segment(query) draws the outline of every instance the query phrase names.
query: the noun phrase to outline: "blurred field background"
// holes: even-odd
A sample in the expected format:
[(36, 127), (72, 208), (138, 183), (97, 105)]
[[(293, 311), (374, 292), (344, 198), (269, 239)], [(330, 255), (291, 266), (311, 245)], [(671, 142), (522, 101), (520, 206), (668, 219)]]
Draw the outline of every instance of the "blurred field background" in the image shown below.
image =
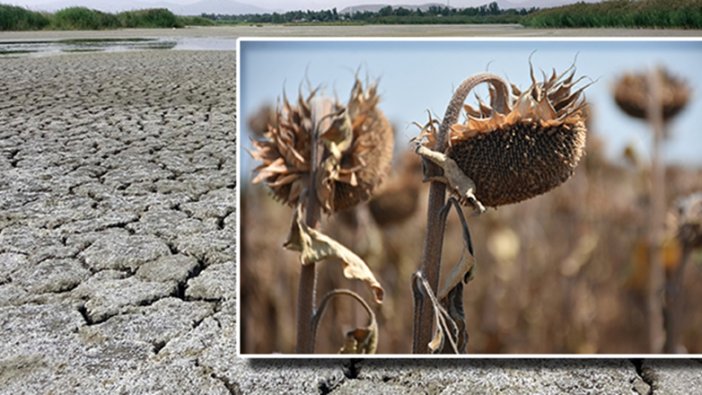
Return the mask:
[[(649, 153), (638, 144), (621, 144), (609, 127), (602, 129), (599, 110), (612, 105), (613, 97), (594, 94), (586, 152), (572, 179), (549, 193), (521, 203), (492, 209), (478, 217), (468, 217), (478, 267), (474, 279), (463, 292), (469, 335), (468, 353), (620, 353), (648, 353), (647, 285), (650, 267), (649, 228), (651, 209), (651, 190)], [(406, 127), (398, 125), (396, 165), (384, 187), (391, 198), (355, 209), (354, 213), (323, 218), (322, 230), (364, 258), (385, 288), (385, 302), (376, 308), (380, 330), (378, 354), (410, 354), (412, 345), (413, 300), (410, 288), (410, 276), (417, 270), (424, 240), (428, 184), (421, 184), (421, 173), (413, 154), (407, 152)], [(243, 174), (241, 185), (241, 352), (246, 353), (292, 353), (295, 347), (295, 313), (300, 266), (297, 254), (282, 247), (290, 227), (292, 210), (274, 201), (262, 185), (251, 185)], [(702, 167), (697, 160), (677, 161), (667, 155), (665, 163), (666, 228), (663, 249), (665, 271), (671, 273), (680, 262), (681, 248), (675, 237), (675, 200), (702, 190)], [(681, 352), (702, 353), (702, 288), (696, 286), (702, 278), (702, 253), (695, 253), (684, 274)], [(317, 336), (316, 353), (336, 353), (342, 345), (346, 331), (366, 324), (367, 317), (360, 307), (341, 298), (326, 313)], [(325, 262), (319, 265), (317, 299), (334, 288), (350, 288), (372, 301), (366, 286), (343, 279), (339, 263)], [(463, 253), (461, 231), (457, 218), (450, 214), (444, 245), (442, 273), (446, 273)], [(647, 140), (645, 123), (618, 112), (617, 135), (630, 128)], [(400, 221), (382, 217), (393, 207), (405, 205), (412, 214)], [(665, 145), (671, 145), (691, 130), (679, 130), (682, 123), (673, 123)], [(691, 101), (681, 117), (700, 104), (694, 82)], [(629, 69), (613, 69), (606, 75), (597, 76), (608, 82)], [(686, 138), (685, 145), (701, 148), (699, 140)], [(242, 123), (255, 111), (242, 111)], [(242, 104), (246, 110), (246, 89), (243, 85)], [(601, 82), (604, 92), (611, 92), (611, 87)], [(683, 79), (690, 76), (671, 70)], [(242, 145), (249, 136), (242, 134)]]
[[(609, 161), (601, 156), (602, 141), (591, 133), (587, 155), (573, 178), (552, 192), (525, 202), (493, 210), (469, 220), (478, 266), (475, 278), (465, 290), (464, 299), (469, 329), (469, 353), (644, 353), (647, 349), (646, 287), (648, 274), (647, 240), (648, 214), (647, 181), (642, 169)], [(241, 287), (242, 351), (246, 353), (293, 352), (295, 336), (295, 308), (299, 267), (297, 254), (281, 248), (290, 226), (291, 210), (275, 202), (262, 187), (245, 185), (242, 189)], [(338, 218), (327, 219), (323, 228), (365, 258), (385, 288), (387, 297), (378, 314), (380, 333), (379, 353), (409, 353), (411, 349), (413, 302), (410, 289), (410, 277), (419, 263), (425, 228), (426, 185), (420, 187), (416, 212), (404, 222), (382, 228), (358, 231)], [(702, 288), (697, 286), (702, 280), (702, 256), (698, 255), (687, 269), (684, 284), (683, 344), (689, 353), (702, 353)], [(345, 331), (365, 324), (365, 312), (343, 299), (327, 312), (317, 338), (317, 353), (335, 353), (341, 347)], [(702, 169), (667, 166), (667, 205), (672, 208), (675, 198), (702, 189)], [(364, 286), (344, 280), (339, 264), (327, 262), (319, 266), (318, 296), (338, 287), (354, 289), (369, 300), (371, 296)], [(451, 215), (444, 245), (444, 270), (462, 254), (460, 228), (455, 217)], [(680, 248), (671, 229), (666, 250), (665, 267), (670, 271), (679, 261)]]

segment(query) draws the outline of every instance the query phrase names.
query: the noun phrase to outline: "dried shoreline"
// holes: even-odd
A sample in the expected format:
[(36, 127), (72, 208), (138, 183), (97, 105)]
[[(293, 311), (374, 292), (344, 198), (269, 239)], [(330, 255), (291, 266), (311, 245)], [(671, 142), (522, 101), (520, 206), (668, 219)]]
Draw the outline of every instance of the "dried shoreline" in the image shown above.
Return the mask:
[(547, 38), (578, 37), (604, 38), (611, 37), (702, 37), (702, 30), (684, 29), (630, 29), (618, 28), (534, 29), (515, 24), (465, 25), (445, 24), (447, 25), (377, 25), (331, 26), (256, 25), (236, 26), (190, 27), (180, 29), (129, 29), (86, 31), (36, 31), (0, 32), (0, 41), (17, 41), (95, 38), (136, 38), (193, 37), (198, 38), (211, 37), (215, 38), (262, 37), (417, 37), (543, 37)]

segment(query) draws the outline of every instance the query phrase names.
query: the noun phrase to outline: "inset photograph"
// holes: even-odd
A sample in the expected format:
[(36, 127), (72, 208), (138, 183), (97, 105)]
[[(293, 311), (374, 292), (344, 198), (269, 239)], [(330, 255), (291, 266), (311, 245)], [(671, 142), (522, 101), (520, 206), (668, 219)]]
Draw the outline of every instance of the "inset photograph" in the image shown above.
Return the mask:
[(321, 357), (376, 356), (517, 356), (701, 354), (702, 348), (702, 288), (694, 286), (702, 280), (702, 160), (699, 133), (702, 79), (695, 66), (702, 63), (702, 40), (515, 39), (307, 39), (257, 38), (238, 40), (237, 143), (240, 216), (238, 238), (239, 348), (241, 356), (254, 358), (313, 354)]

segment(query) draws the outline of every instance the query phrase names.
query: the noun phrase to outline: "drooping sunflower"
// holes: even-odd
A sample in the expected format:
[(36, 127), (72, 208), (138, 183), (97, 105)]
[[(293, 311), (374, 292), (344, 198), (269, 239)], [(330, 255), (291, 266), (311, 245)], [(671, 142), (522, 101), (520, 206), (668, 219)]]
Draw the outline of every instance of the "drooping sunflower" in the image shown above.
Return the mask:
[[(574, 79), (576, 69), (572, 67), (559, 75), (554, 71), (550, 77), (544, 76), (543, 81), (537, 81), (532, 70), (531, 75), (532, 84), (523, 92), (512, 84), (511, 93), (506, 81), (498, 77), (490, 80), (490, 104), (479, 100), (477, 106), (463, 105), (467, 116), (465, 122), (454, 123), (448, 132), (445, 156), (453, 160), (464, 174), (474, 183), (474, 195), (482, 205), (494, 207), (519, 202), (549, 191), (564, 182), (570, 177), (583, 154), (586, 140), (585, 111), (586, 103), (582, 94), (587, 85), (575, 91), (574, 87), (581, 79)], [(422, 133), (428, 138), (427, 146), (432, 147), (436, 140), (436, 130), (431, 129)]]
[[(649, 98), (651, 94), (648, 73), (627, 73), (618, 79), (614, 87), (614, 99), (620, 109), (630, 116), (641, 119), (648, 119)], [(664, 121), (668, 121), (673, 118), (685, 108), (690, 99), (691, 93), (689, 86), (681, 79), (674, 76), (665, 69), (660, 68), (655, 71), (660, 75), (661, 87), (660, 97), (662, 109), (662, 116)]]
[[(265, 182), (278, 200), (292, 206), (297, 205), (303, 191), (313, 185), (320, 205), (325, 212), (330, 213), (349, 208), (368, 199), (389, 171), (393, 152), (394, 134), (392, 127), (378, 106), (379, 100), (376, 83), (365, 88), (360, 80), (356, 79), (349, 100), (344, 104), (331, 99), (316, 97), (317, 89), (305, 97), (300, 94), (295, 105), (284, 99), (283, 108), (276, 112), (277, 124), (268, 124), (268, 131), (262, 139), (253, 141), (254, 148), (251, 155), (262, 163), (255, 169), (254, 183)], [(321, 152), (321, 161), (313, 172), (313, 152)], [(314, 183), (309, 183), (314, 172)]]

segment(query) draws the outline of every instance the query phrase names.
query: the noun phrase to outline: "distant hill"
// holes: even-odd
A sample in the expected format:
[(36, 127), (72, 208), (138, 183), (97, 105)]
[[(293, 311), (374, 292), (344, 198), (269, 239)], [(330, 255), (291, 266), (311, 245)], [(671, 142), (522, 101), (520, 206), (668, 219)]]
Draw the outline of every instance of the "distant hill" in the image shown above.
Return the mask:
[[(338, 12), (342, 14), (347, 14), (359, 12), (377, 12), (381, 9), (388, 6), (390, 4), (363, 4), (365, 5), (352, 6), (346, 7)], [(427, 4), (415, 5), (392, 5), (392, 8), (396, 9), (398, 8), (402, 8), (414, 10), (419, 8), (420, 10), (424, 11), (428, 10), (431, 6), (445, 7), (446, 5), (442, 3), (425, 3)]]
[(195, 3), (182, 6), (176, 6), (171, 10), (178, 15), (199, 15), (203, 13), (212, 14), (236, 15), (247, 14), (259, 14), (271, 12), (270, 10), (258, 7), (253, 5), (231, 0), (202, 0)]
[(600, 0), (535, 0), (517, 1), (501, 0), (497, 0), (498, 6), (502, 9), (523, 9), (521, 8), (529, 9), (533, 7), (542, 9), (549, 8), (557, 7), (574, 3), (579, 2), (592, 3), (602, 1)]

